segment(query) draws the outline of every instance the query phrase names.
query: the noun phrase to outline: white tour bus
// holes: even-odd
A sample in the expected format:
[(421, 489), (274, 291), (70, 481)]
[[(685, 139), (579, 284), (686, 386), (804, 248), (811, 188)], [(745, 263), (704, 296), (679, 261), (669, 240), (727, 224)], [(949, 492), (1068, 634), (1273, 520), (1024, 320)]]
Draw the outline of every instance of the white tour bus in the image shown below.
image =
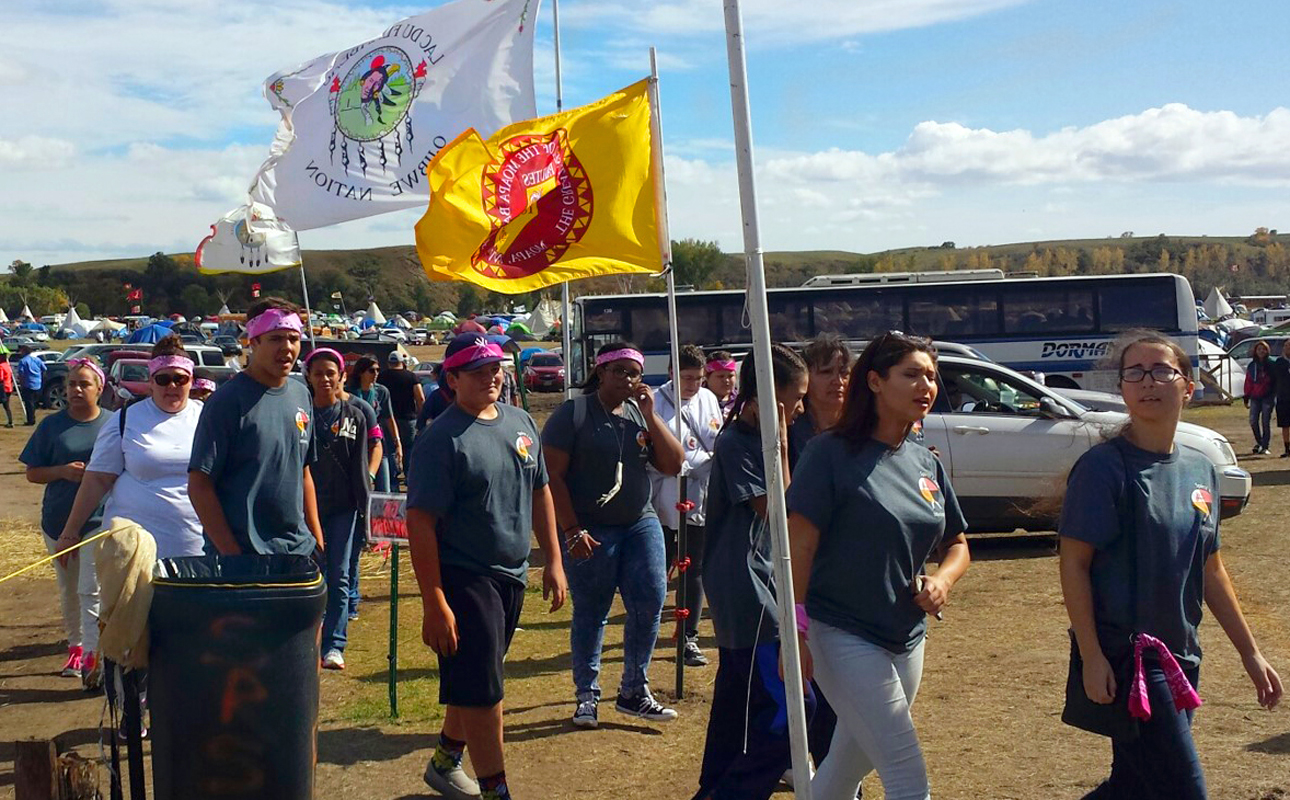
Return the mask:
[[(1115, 389), (1115, 373), (1099, 368), (1120, 332), (1143, 327), (1174, 337), (1196, 365), (1198, 353), (1197, 317), (1193, 291), (1184, 277), (1167, 273), (1041, 278), (1001, 278), (996, 275), (973, 275), (969, 280), (817, 286), (772, 289), (767, 292), (772, 340), (798, 346), (822, 332), (832, 332), (858, 344), (890, 329), (968, 345), (994, 361), (1020, 371), (1043, 373), (1047, 384), (1056, 388)], [(655, 386), (666, 379), (671, 341), (665, 293), (577, 297), (572, 310), (571, 380), (575, 386), (583, 382), (597, 347), (618, 338), (636, 343), (646, 355), (646, 380)], [(741, 356), (752, 349), (744, 291), (685, 291), (676, 295), (680, 343), (695, 343), (708, 350), (723, 349)]]

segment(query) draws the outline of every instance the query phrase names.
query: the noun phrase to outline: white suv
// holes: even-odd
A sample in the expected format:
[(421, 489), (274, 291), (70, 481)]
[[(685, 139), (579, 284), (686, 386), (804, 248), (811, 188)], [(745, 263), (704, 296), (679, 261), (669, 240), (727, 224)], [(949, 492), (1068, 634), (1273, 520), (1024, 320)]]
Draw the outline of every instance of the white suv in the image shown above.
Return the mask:
[[(1064, 481), (1076, 459), (1127, 420), (1125, 413), (1091, 411), (1074, 401), (999, 364), (958, 356), (942, 355), (938, 358), (941, 387), (935, 404), (924, 425), (926, 443), (936, 447), (951, 476), (952, 483), (973, 532), (1025, 529), (1037, 531), (1054, 530), (1058, 503), (1043, 503), (1064, 492)], [(1249, 473), (1238, 467), (1235, 454), (1227, 439), (1209, 428), (1180, 422), (1175, 441), (1197, 449), (1215, 464), (1220, 478), (1221, 515), (1225, 518), (1239, 514), (1250, 499), (1251, 481)]]

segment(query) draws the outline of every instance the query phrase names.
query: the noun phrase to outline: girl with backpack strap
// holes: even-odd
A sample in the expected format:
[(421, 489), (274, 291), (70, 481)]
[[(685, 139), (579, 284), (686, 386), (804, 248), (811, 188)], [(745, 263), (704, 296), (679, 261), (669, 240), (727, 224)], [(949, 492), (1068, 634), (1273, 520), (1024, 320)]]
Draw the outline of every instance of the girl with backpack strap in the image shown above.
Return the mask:
[[(1197, 631), (1204, 601), (1237, 650), (1263, 707), (1274, 708), (1283, 692), (1279, 676), (1263, 656), (1245, 620), (1220, 553), (1218, 477), (1211, 463), (1201, 453), (1173, 442), (1182, 411), (1194, 388), (1191, 361), (1174, 341), (1158, 334), (1144, 333), (1128, 336), (1118, 351), (1119, 383), (1131, 420), (1118, 436), (1085, 452), (1070, 472), (1059, 529), (1061, 584), (1075, 644), (1071, 663), (1079, 664), (1084, 693), (1093, 704), (1112, 706), (1122, 722), (1099, 732), (1111, 735), (1112, 761), (1110, 777), (1085, 797), (1100, 800), (1116, 798), (1194, 800), (1207, 797), (1204, 776), (1190, 731), (1202, 656)], [(1074, 705), (1068, 685), (1067, 712)], [(1091, 729), (1063, 716), (1071, 725)]]

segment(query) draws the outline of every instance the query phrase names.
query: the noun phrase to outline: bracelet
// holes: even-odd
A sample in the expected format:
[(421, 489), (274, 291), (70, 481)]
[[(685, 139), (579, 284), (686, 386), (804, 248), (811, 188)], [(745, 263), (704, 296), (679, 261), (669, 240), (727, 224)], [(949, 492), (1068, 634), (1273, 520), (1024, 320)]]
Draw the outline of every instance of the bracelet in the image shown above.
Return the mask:
[(562, 535), (566, 534), (572, 530), (582, 531), (581, 525), (575, 524), (565, 528), (561, 532)]
[(796, 627), (798, 632), (805, 638), (808, 633), (810, 625), (810, 619), (807, 614), (805, 604), (798, 603), (794, 606), (796, 618)]

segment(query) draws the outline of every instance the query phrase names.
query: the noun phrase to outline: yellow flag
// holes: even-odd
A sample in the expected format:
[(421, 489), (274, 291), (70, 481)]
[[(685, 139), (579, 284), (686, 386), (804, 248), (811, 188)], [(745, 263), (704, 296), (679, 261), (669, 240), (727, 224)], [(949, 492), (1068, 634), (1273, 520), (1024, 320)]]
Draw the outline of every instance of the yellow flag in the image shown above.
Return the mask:
[(463, 280), (503, 293), (521, 293), (575, 279), (611, 274), (659, 272), (662, 268), (658, 242), (652, 158), (648, 81), (643, 80), (597, 102), (571, 111), (507, 126), (485, 142), (472, 128), (442, 149), (426, 169), (431, 196), (427, 212), (415, 227), (417, 251), (431, 280)]

